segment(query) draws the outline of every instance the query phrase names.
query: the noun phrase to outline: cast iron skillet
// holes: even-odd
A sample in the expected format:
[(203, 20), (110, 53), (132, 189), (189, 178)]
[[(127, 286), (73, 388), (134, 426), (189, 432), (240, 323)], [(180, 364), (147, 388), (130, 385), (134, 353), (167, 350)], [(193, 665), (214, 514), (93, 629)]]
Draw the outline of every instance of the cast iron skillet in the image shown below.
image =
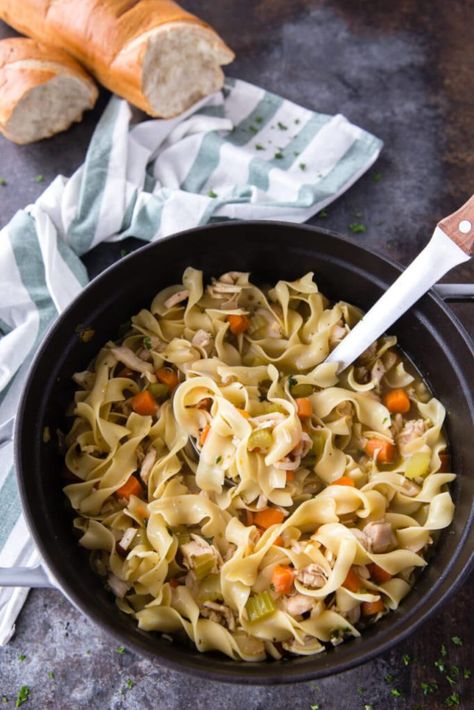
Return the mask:
[[(67, 429), (64, 413), (73, 396), (72, 373), (84, 369), (107, 339), (116, 337), (120, 324), (151, 302), (158, 289), (180, 281), (184, 267), (191, 265), (204, 271), (206, 278), (231, 270), (250, 271), (256, 282), (273, 283), (280, 278), (293, 279), (313, 270), (320, 290), (334, 300), (345, 300), (366, 310), (397, 277), (401, 269), (392, 262), (328, 232), (308, 226), (263, 222), (228, 222), (190, 230), (142, 248), (105, 271), (87, 287), (51, 328), (34, 362), (19, 410), (16, 433), (16, 465), (24, 510), (33, 535), (47, 567), (66, 597), (81, 611), (126, 646), (151, 657), (165, 666), (215, 680), (251, 684), (272, 684), (309, 680), (346, 670), (385, 651), (411, 633), (439, 607), (467, 575), (472, 558), (473, 540), (472, 526), (474, 487), (472, 444), (474, 409), (471, 385), (474, 380), (473, 347), (461, 325), (438, 297), (430, 292), (392, 328), (405, 352), (414, 362), (448, 410), (447, 430), (453, 454), (453, 469), (460, 475), (452, 489), (457, 511), (452, 526), (442, 533), (432, 561), (400, 608), (364, 633), (363, 637), (345, 643), (324, 654), (256, 664), (234, 662), (218, 654), (204, 654), (138, 629), (134, 621), (118, 611), (112, 597), (89, 567), (86, 552), (80, 549), (72, 532), (71, 514), (62, 491), (61, 464), (53, 444), (42, 443), (43, 427)], [(92, 342), (84, 343), (77, 337), (77, 326), (84, 324), (96, 330)]]

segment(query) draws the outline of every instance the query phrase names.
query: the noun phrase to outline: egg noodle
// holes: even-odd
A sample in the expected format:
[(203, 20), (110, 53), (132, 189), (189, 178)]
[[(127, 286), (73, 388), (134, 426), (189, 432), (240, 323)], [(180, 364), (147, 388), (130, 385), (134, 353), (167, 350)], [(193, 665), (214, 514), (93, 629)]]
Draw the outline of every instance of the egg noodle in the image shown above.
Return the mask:
[(75, 374), (74, 422), (66, 438), (66, 474), (72, 482), (63, 488), (76, 514), (74, 522), (82, 546), (91, 551), (91, 564), (114, 594), (120, 611), (133, 616), (141, 629), (189, 638), (199, 651), (217, 650), (232, 658), (253, 661), (290, 654), (312, 654), (360, 634), (362, 629), (398, 606), (413, 584), (416, 568), (423, 568), (433, 532), (450, 525), (455, 509), (446, 485), (456, 477), (451, 473), (442, 428), (445, 411), (397, 349), (395, 337), (381, 337), (349, 368), (337, 377), (335, 364), (324, 364), (325, 358), (361, 317), (361, 312), (343, 301), (331, 306), (308, 273), (298, 280), (260, 288), (250, 282), (248, 273), (228, 272), (204, 287), (202, 272), (187, 267), (181, 283), (158, 292), (150, 307), (134, 316), (122, 337), (102, 348), (88, 370)]

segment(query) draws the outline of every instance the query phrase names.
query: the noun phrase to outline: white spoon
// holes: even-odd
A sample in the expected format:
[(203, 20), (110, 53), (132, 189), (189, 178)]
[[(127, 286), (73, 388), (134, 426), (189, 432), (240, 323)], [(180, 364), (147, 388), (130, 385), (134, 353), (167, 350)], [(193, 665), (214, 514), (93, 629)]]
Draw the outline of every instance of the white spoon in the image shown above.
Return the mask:
[(474, 195), (461, 208), (438, 223), (431, 239), (427, 245), (415, 259), (340, 343), (326, 358), (326, 362), (339, 362), (338, 373), (345, 369), (381, 335), (450, 269), (468, 260), (474, 250)]

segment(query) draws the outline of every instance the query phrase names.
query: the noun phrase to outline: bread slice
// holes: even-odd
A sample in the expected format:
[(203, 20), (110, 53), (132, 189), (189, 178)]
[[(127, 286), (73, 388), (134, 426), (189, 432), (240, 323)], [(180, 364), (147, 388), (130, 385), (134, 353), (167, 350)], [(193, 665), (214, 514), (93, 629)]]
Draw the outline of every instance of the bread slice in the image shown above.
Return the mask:
[(153, 116), (169, 118), (179, 114), (188, 108), (196, 101), (220, 89), (224, 79), (221, 65), (232, 62), (234, 54), (211, 27), (170, 0), (0, 0), (0, 18), (19, 31), (45, 43), (63, 48), (73, 56), (106, 87)]
[(25, 38), (12, 38), (0, 41), (0, 131), (9, 139), (20, 145), (43, 139), (67, 129), (73, 122), (81, 120), (84, 111), (93, 107), (99, 94), (93, 81), (73, 58), (65, 52)]

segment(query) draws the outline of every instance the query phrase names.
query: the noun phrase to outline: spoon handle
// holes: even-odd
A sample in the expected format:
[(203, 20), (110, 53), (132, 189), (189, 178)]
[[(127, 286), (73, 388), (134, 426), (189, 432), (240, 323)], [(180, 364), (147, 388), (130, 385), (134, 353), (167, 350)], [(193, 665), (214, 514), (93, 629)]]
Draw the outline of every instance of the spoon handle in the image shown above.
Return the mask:
[(325, 362), (339, 362), (338, 372), (344, 370), (382, 334), (447, 272), (455, 266), (469, 260), (474, 244), (474, 196), (462, 208), (440, 222), (428, 244), (392, 285), (330, 354)]

